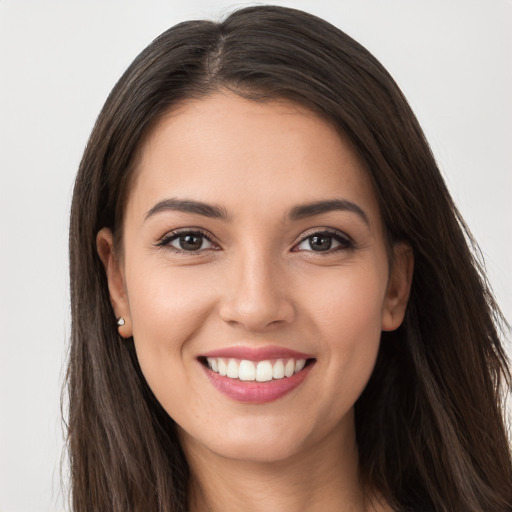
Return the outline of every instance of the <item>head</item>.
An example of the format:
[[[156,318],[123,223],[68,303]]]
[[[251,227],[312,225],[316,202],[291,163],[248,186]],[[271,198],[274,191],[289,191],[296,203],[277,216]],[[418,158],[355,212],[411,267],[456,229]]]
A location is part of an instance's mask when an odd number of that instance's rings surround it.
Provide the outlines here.
[[[472,417],[472,406],[459,390],[472,389],[479,403],[496,404],[488,410],[497,425],[503,425],[496,403],[496,386],[505,367],[503,353],[490,315],[493,305],[467,243],[467,232],[454,206],[420,128],[399,88],[377,60],[348,36],[323,21],[299,11],[277,7],[257,7],[238,10],[221,23],[202,21],[183,23],[164,33],[140,54],[113,89],[99,117],[82,160],[75,187],[70,228],[72,331],[70,374],[70,438],[75,482],[87,480],[97,492],[81,495],[77,484],[74,498],[94,509],[101,503],[92,501],[100,492],[102,478],[108,481],[120,511],[136,499],[138,504],[174,503],[174,510],[182,510],[189,472],[176,425],[149,386],[132,337],[137,327],[131,321],[118,332],[115,320],[116,298],[108,279],[108,251],[122,267],[128,241],[126,228],[141,172],[151,145],[166,126],[175,127],[196,106],[203,116],[213,101],[224,98],[266,113],[280,109],[305,117],[344,146],[369,194],[381,242],[380,271],[387,277],[380,304],[385,309],[388,297],[400,297],[395,317],[381,322],[367,372],[355,399],[355,434],[358,442],[361,476],[394,504],[436,507],[448,511],[448,494],[456,509],[466,499],[481,503],[491,499],[475,482],[505,477],[474,472],[469,452],[479,445],[478,432],[488,428]],[[504,460],[499,452],[480,456]],[[453,458],[443,456],[448,446],[455,454]],[[170,136],[179,139],[181,130],[175,129]],[[463,440],[457,433],[464,427]],[[422,447],[429,446],[427,458]]]

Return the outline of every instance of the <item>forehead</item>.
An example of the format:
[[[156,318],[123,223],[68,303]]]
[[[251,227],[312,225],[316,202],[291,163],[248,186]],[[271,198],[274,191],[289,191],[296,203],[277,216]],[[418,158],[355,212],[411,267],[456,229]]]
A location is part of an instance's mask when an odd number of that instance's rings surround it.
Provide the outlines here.
[[[223,205],[227,209],[248,208],[252,205],[253,213],[276,211],[278,206],[285,208],[301,203],[339,197],[362,203],[369,212],[369,217],[379,217],[375,196],[370,178],[352,145],[330,124],[308,109],[288,101],[255,102],[230,93],[216,93],[208,97],[183,103],[163,117],[150,133],[142,147],[128,201],[129,210],[148,211],[157,201],[170,197],[184,197]]]

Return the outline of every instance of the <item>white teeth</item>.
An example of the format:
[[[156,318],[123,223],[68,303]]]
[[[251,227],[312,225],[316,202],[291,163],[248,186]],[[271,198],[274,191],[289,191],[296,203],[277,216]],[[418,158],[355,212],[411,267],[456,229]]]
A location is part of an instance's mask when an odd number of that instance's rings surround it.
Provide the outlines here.
[[[253,362],[246,360],[241,360],[239,367],[239,379],[243,381],[254,381],[256,378],[256,368]]]
[[[278,360],[274,365],[272,374],[274,379],[279,379],[284,378],[285,375],[284,364],[282,360]]]
[[[226,360],[222,358],[208,357],[207,362],[209,368],[216,373],[222,376],[226,376],[233,379],[239,379],[242,381],[249,381],[266,382],[275,379],[280,379],[293,376],[304,368],[306,363],[306,359],[276,359],[273,363],[269,360],[259,361],[258,363],[248,360],[238,360],[233,358]]]
[[[227,367],[227,372],[226,376],[230,378],[236,379],[239,378],[239,365],[236,360],[232,359],[230,359],[228,364]]]
[[[307,360],[302,359],[301,360],[297,360],[295,363],[295,373],[296,373],[304,368],[306,361]]]
[[[209,366],[213,371],[218,373],[219,371],[218,363],[216,358],[207,358],[207,361]]]
[[[270,361],[260,361],[257,366],[256,371],[256,380],[259,382],[264,382],[272,380],[272,366]]]
[[[227,374],[227,366],[224,360],[219,358],[218,361],[218,373],[222,376],[226,376]],[[211,368],[214,372],[215,371],[213,367]]]
[[[284,369],[285,375],[286,377],[290,377],[294,374],[295,370],[295,362],[293,359],[289,359],[291,360],[288,360],[285,366],[285,371]]]

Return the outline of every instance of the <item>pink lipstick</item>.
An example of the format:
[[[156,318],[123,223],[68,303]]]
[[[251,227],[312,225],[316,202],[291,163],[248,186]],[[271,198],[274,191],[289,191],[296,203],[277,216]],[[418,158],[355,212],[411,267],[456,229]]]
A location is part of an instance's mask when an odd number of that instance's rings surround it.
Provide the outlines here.
[[[279,399],[299,386],[308,375],[315,361],[311,355],[277,346],[270,346],[258,348],[240,346],[221,349],[201,355],[198,359],[201,363],[211,383],[224,395],[234,400],[247,403],[266,403]]]

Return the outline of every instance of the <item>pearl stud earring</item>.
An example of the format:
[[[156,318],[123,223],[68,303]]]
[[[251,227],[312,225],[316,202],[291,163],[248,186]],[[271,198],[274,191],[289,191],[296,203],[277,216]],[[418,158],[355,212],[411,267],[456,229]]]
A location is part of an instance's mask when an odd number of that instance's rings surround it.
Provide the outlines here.
[[[124,326],[125,325],[125,321],[123,317],[119,317],[117,321],[117,324],[120,328],[120,326]]]

